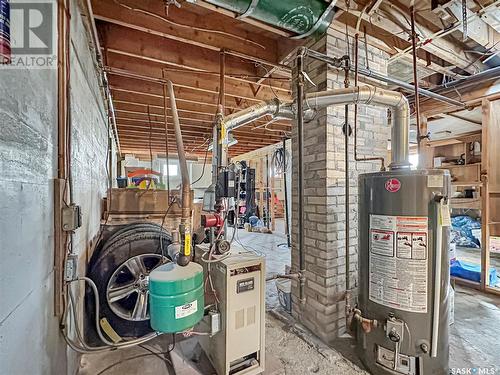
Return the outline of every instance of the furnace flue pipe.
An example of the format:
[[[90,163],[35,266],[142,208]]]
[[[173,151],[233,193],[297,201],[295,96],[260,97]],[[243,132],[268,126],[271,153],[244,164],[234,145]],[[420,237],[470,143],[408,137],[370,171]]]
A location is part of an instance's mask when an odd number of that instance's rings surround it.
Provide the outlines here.
[[[409,135],[410,113],[408,101],[404,95],[395,91],[386,90],[367,85],[362,85],[357,87],[339,89],[307,94],[305,99],[306,107],[317,109],[334,105],[341,105],[349,103],[363,104],[387,107],[391,110],[392,114],[391,147],[392,161],[390,169],[409,168]]]
[[[404,95],[396,91],[387,90],[368,85],[361,85],[356,87],[331,90],[306,94],[303,107],[299,108],[300,100],[298,99],[293,103],[285,102],[275,99],[254,105],[227,117],[225,121],[227,131],[233,130],[267,115],[277,118],[296,118],[300,121],[299,113],[308,118],[311,116],[311,111],[333,105],[358,104],[365,104],[386,107],[392,111],[392,125],[391,148],[392,158],[391,169],[409,168],[409,135],[410,113],[408,101]]]
[[[183,234],[190,237],[191,215],[191,210],[192,206],[191,197],[190,181],[187,164],[187,160],[183,142],[179,118],[176,103],[173,85],[171,81],[167,81],[167,85],[170,101],[171,108],[176,142],[182,182],[181,201],[182,199],[181,226],[184,232]],[[190,241],[186,241],[186,245],[185,245],[177,262],[181,265],[186,265],[189,263],[190,249]]]

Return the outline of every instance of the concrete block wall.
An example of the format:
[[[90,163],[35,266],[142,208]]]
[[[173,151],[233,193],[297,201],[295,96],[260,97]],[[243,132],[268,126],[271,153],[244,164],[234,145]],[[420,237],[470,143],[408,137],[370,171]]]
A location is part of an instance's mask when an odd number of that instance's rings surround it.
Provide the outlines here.
[[[345,332],[346,234],[345,187],[345,148],[342,128],[344,124],[344,105],[320,110],[312,121],[304,125],[304,161],[305,165],[304,198],[305,225],[304,232],[304,246],[306,265],[306,304],[299,304],[299,285],[295,282],[292,287],[294,316],[326,342],[330,342]],[[382,108],[359,105],[358,110],[358,149],[361,156],[385,156],[387,152],[387,142],[390,135],[390,130],[387,124],[387,111]],[[359,174],[379,170],[381,166],[376,162],[355,162],[353,152],[353,137],[350,137],[350,177],[349,240],[350,268],[348,277],[354,290],[357,285],[357,242],[358,230],[357,226],[358,194],[357,182]],[[335,89],[344,87],[344,72],[328,68],[324,63],[308,58],[306,64],[306,71],[316,86],[306,84],[306,92]],[[331,28],[323,38],[309,47],[332,56],[339,57],[347,53],[346,35]],[[294,179],[292,203],[292,265],[295,270],[299,270],[299,259],[297,229],[298,224],[297,199],[297,183]],[[388,55],[370,46],[368,52],[369,67],[386,75]],[[292,149],[294,176],[298,169],[297,156],[297,132],[294,126]],[[364,48],[360,48],[360,65],[364,66],[365,59]],[[353,126],[353,106],[349,108],[349,124]],[[353,51],[351,38],[349,51]],[[351,76],[351,86],[355,79]]]
[[[59,330],[59,318],[54,315],[54,216],[53,181],[57,176],[57,69],[4,69],[0,68],[0,188],[0,297],[0,373],[10,375],[75,374],[79,360],[74,352],[68,351]],[[82,206],[83,226],[77,232],[74,239],[74,248],[84,261],[99,228],[100,202],[106,191],[106,167],[107,131],[106,114],[100,93],[95,65],[89,46],[89,40],[76,1],[71,1],[71,74],[72,162],[74,191],[74,201]]]

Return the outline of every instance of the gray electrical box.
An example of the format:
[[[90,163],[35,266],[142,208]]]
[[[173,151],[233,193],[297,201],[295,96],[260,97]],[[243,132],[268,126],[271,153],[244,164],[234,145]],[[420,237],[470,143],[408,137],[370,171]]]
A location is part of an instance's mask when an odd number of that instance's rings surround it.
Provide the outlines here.
[[[77,229],[81,226],[82,222],[82,218],[80,206],[74,204],[68,205],[70,206],[63,207],[62,212],[62,229],[65,231],[73,231]]]

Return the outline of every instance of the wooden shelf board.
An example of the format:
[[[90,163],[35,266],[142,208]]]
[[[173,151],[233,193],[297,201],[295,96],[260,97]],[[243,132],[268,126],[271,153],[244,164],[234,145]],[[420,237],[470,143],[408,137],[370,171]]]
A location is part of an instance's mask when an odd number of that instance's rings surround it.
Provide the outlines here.
[[[478,181],[464,181],[466,182],[460,181],[454,181],[450,183],[452,184],[450,185],[455,186],[482,186],[482,182]]]
[[[481,166],[481,163],[471,163],[473,164],[456,165],[451,165],[436,167],[438,169],[458,168],[459,167],[472,167]]]

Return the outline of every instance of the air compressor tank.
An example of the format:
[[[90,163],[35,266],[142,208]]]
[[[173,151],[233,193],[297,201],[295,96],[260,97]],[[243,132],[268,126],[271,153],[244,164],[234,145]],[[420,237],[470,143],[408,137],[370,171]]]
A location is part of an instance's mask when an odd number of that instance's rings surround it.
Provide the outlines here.
[[[182,332],[194,326],[203,318],[204,308],[203,267],[193,261],[186,266],[180,266],[175,262],[171,262],[158,267],[150,273],[149,284],[150,320],[151,326],[155,331],[169,333]]]
[[[450,176],[447,170],[416,170],[402,169],[360,175],[359,181],[359,287],[358,306],[363,318],[378,321],[371,331],[359,325],[357,333],[359,356],[373,375],[444,375],[449,373],[448,364],[449,353],[448,346],[449,310],[448,290],[449,274],[448,246],[449,241],[447,197],[450,191]]]

